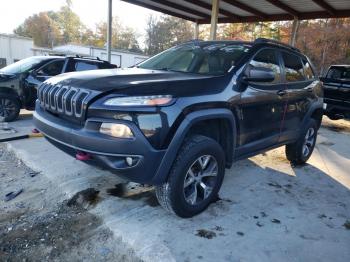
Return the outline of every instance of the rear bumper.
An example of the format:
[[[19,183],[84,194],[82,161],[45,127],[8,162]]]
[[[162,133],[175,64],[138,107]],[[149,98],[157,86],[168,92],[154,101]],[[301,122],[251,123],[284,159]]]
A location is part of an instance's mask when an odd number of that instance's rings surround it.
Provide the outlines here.
[[[341,100],[330,99],[328,98],[324,98],[324,103],[326,104],[325,113],[334,111],[348,113],[350,112],[350,100],[349,102]]]
[[[45,136],[54,145],[70,155],[75,156],[77,152],[83,152],[87,153],[92,157],[86,161],[89,164],[101,167],[107,169],[120,176],[134,182],[153,184],[153,179],[164,156],[166,150],[155,150],[151,145],[143,134],[135,124],[129,121],[106,119],[91,118],[86,121],[83,127],[69,123],[46,112],[37,104],[34,116],[34,124]],[[99,129],[102,122],[122,123],[128,126],[132,131],[135,137],[130,139],[122,139],[112,137],[99,133]],[[126,158],[130,156],[133,160],[131,167],[127,164]]]

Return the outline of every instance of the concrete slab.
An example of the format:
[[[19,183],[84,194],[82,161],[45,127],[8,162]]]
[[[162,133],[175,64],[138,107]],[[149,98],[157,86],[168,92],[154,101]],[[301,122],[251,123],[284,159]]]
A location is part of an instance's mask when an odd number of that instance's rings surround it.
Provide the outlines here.
[[[345,121],[339,125],[348,127],[341,130],[332,129],[334,123],[326,119],[325,127],[321,129],[316,149],[308,164],[303,167],[292,168],[284,156],[284,147],[237,163],[227,172],[220,194],[220,200],[212,204],[207,211],[191,219],[181,219],[169,214],[159,206],[155,206],[154,195],[150,193],[127,199],[107,195],[106,190],[123,181],[108,172],[101,171],[69,157],[55,148],[42,138],[8,143],[8,148],[12,150],[31,168],[42,172],[53,181],[65,192],[68,197],[79,191],[89,187],[94,187],[102,191],[101,200],[91,212],[101,217],[106,225],[113,231],[115,238],[134,250],[137,256],[146,261],[350,261],[350,232],[343,225],[350,216],[350,149],[350,123]]]

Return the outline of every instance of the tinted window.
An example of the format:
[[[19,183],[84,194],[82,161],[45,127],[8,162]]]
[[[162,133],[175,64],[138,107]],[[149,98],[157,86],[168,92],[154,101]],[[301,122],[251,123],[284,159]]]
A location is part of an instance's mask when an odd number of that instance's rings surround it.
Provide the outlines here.
[[[93,70],[98,69],[98,65],[96,63],[85,61],[81,61],[77,60],[79,61],[75,61],[75,71],[80,71]]]
[[[331,67],[328,72],[327,74],[327,78],[334,79],[344,79],[349,80],[350,78],[350,67]]]
[[[191,43],[174,47],[163,52],[139,64],[138,67],[148,69],[160,70],[177,71],[183,72],[204,74],[219,75],[225,74],[250,48],[248,45],[240,44],[226,43],[204,44]]]
[[[104,69],[117,68],[117,66],[112,64],[101,62],[99,63],[98,64],[99,69]]]
[[[255,67],[259,67],[271,69],[275,72],[275,77],[274,81],[267,83],[270,84],[279,83],[281,78],[281,72],[277,54],[276,54],[275,50],[271,49],[264,49],[257,53],[251,61],[249,65],[249,70]]]
[[[308,79],[314,79],[315,77],[314,73],[311,66],[309,62],[305,60],[303,60],[304,65],[304,69],[305,77]]]
[[[64,60],[59,60],[48,63],[41,68],[39,70],[37,73],[38,75],[47,76],[55,76],[62,73],[62,71],[64,64]]]
[[[303,69],[303,65],[300,58],[298,56],[291,54],[283,52],[282,51],[282,55],[284,62],[286,74],[286,81],[289,82],[303,81],[305,78]]]

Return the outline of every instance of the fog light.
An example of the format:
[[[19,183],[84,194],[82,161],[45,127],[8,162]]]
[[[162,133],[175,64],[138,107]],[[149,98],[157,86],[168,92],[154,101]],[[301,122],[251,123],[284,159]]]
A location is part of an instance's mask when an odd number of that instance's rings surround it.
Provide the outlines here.
[[[130,128],[126,125],[122,124],[106,123],[102,123],[101,127],[100,128],[100,133],[108,135],[115,137],[122,138],[129,138],[133,137],[133,134]]]
[[[133,159],[130,157],[126,157],[126,164],[127,162],[128,166],[132,166],[133,162]]]

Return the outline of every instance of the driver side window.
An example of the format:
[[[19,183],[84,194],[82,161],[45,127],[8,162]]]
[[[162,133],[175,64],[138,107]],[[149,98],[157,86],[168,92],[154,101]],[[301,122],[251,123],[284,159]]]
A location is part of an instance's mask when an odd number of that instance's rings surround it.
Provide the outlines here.
[[[261,68],[272,69],[275,75],[275,79],[271,82],[265,82],[270,85],[273,84],[277,84],[281,82],[281,72],[279,60],[276,51],[273,49],[263,49],[256,54],[250,62],[248,67],[248,71],[249,70],[256,68]],[[265,83],[258,82],[260,85]]]
[[[37,73],[37,75],[44,76],[55,76],[62,73],[63,68],[64,64],[64,60],[57,60],[52,62],[51,62],[45,65],[41,68],[40,69]]]

